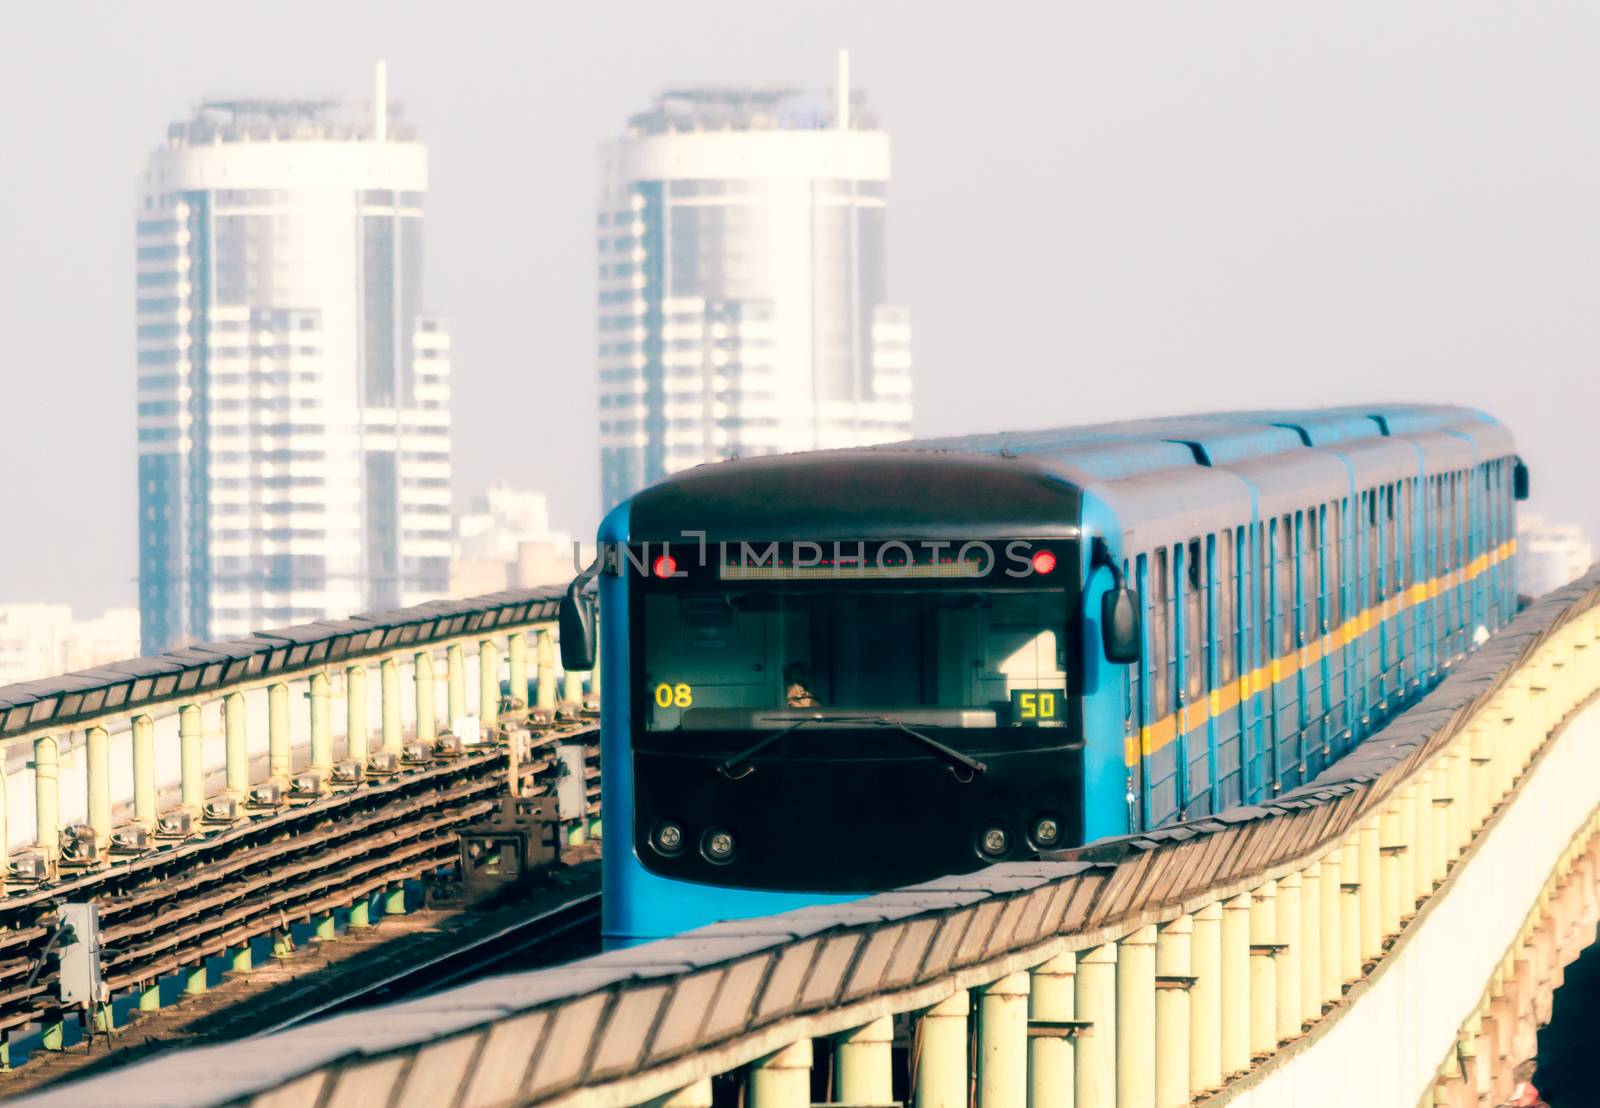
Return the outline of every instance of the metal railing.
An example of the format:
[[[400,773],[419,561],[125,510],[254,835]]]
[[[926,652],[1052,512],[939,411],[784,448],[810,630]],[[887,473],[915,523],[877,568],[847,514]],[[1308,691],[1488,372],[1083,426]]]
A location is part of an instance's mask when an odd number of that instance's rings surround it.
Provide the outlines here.
[[[64,1104],[115,1096],[121,1104],[412,1103],[438,1098],[458,1104],[711,1105],[714,1082],[738,1082],[754,1108],[809,1104],[821,1068],[833,1103],[882,1106],[903,1095],[920,1105],[1181,1105],[1294,1060],[1285,1046],[1355,1013],[1372,980],[1411,946],[1412,934],[1508,816],[1528,782],[1549,791],[1540,769],[1554,753],[1600,763],[1594,745],[1565,740],[1564,721],[1600,687],[1600,572],[1538,602],[1413,709],[1316,780],[1267,803],[1039,862],[1003,865],[851,902],[719,925],[546,971],[494,978],[445,993],[292,1031],[247,1047],[221,1046],[160,1059],[21,1103]],[[1600,787],[1595,774],[1566,773],[1564,804],[1583,809],[1561,833],[1588,836]],[[1525,863],[1569,879],[1575,851]],[[1426,1064],[1443,1085],[1458,1053]]]

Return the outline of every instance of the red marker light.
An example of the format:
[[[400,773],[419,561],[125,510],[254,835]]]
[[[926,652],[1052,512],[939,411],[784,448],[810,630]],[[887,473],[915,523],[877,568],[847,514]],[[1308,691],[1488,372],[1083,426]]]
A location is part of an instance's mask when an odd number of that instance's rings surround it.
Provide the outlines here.
[[[1033,555],[1031,564],[1034,572],[1043,575],[1047,575],[1053,571],[1057,563],[1057,557],[1049,550],[1040,550]]]
[[[660,578],[669,578],[675,574],[677,567],[675,560],[669,555],[663,555],[654,562],[653,573]]]

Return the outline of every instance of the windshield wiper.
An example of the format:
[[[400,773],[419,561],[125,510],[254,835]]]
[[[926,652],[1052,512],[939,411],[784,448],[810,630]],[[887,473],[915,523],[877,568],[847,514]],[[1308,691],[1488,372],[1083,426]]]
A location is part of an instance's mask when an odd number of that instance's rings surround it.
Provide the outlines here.
[[[889,728],[905,735],[941,758],[954,777],[962,783],[969,783],[987,770],[986,764],[974,759],[951,747],[896,720],[882,716],[843,714],[834,715],[817,714],[807,716],[763,739],[746,750],[732,756],[715,767],[718,774],[731,780],[741,779],[754,771],[754,767],[747,767],[741,774],[732,771],[774,743],[810,722],[857,723],[863,722]]]

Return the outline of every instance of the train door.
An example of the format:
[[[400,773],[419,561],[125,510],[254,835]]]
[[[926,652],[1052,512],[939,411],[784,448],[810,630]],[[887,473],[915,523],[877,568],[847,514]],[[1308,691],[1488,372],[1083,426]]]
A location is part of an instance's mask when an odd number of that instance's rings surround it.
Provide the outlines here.
[[[1176,729],[1178,748],[1175,764],[1181,775],[1178,797],[1180,819],[1212,811],[1214,772],[1210,743],[1205,641],[1208,631],[1205,616],[1207,572],[1201,539],[1196,538],[1174,548],[1174,560],[1178,619],[1179,670],[1177,683],[1178,701]]]
[[[1245,798],[1243,763],[1243,738],[1245,723],[1245,698],[1241,675],[1246,664],[1242,657],[1241,613],[1243,592],[1238,554],[1245,533],[1242,528],[1227,528],[1216,537],[1213,583],[1215,632],[1211,637],[1213,648],[1211,671],[1212,740],[1215,753],[1217,782],[1216,807],[1222,809],[1242,803]]]
[[[1298,785],[1309,777],[1314,751],[1318,745],[1316,705],[1320,698],[1320,670],[1311,663],[1316,645],[1317,563],[1316,508],[1295,513],[1296,612],[1295,681],[1297,708],[1295,715],[1297,734],[1295,757],[1297,772],[1293,784]]]
[[[1272,520],[1273,556],[1270,655],[1270,701],[1272,759],[1271,794],[1276,795],[1284,789],[1289,775],[1298,762],[1298,702],[1295,693],[1295,675],[1292,670],[1296,656],[1295,631],[1294,515],[1289,513]]]
[[[1262,522],[1254,521],[1240,534],[1249,536],[1241,553],[1241,638],[1244,650],[1241,661],[1242,755],[1244,766],[1244,800],[1252,803],[1264,798],[1267,782],[1267,722],[1263,710],[1261,688],[1266,656],[1266,617],[1267,543]]]

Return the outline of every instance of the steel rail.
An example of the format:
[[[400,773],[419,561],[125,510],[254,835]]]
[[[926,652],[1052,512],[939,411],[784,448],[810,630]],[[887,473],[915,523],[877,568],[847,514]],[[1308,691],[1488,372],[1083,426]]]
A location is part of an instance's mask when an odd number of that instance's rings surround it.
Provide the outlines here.
[[[303,1010],[286,1019],[251,1034],[252,1039],[298,1026],[320,1017],[368,1006],[367,1002],[387,1002],[440,989],[480,977],[519,954],[535,951],[600,918],[600,892],[590,892],[549,910],[483,934],[427,960],[396,971]]]

